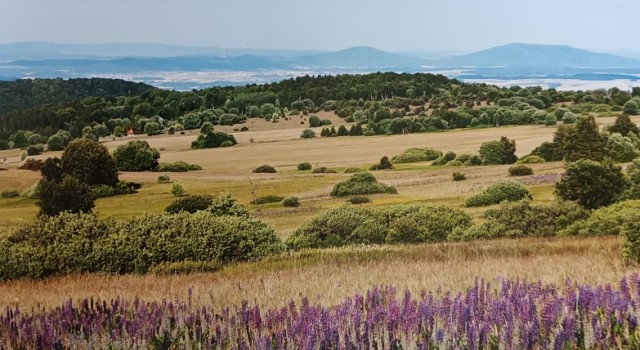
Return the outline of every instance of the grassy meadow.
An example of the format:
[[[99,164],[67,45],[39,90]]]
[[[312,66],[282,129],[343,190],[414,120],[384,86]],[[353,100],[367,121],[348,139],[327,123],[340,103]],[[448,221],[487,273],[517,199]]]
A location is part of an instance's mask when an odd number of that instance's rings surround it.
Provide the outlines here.
[[[408,246],[356,247],[296,253],[259,262],[231,265],[216,273],[181,275],[78,275],[35,281],[14,281],[0,284],[0,306],[53,307],[68,298],[90,297],[108,299],[116,295],[158,299],[185,296],[191,287],[198,302],[222,306],[249,300],[268,306],[277,306],[303,295],[316,296],[318,302],[332,304],[357,291],[361,292],[373,285],[391,284],[415,290],[442,288],[460,290],[473,284],[474,276],[494,281],[501,276],[562,284],[566,278],[585,283],[614,282],[634,271],[622,265],[620,258],[621,240],[617,238],[560,238],[532,239]],[[297,115],[279,125],[261,120],[250,120],[249,131],[234,133],[239,145],[228,148],[190,150],[190,144],[197,136],[197,130],[183,135],[139,136],[161,152],[161,162],[182,161],[201,165],[204,170],[185,173],[170,173],[171,180],[183,185],[187,194],[213,194],[227,192],[249,207],[253,215],[272,225],[281,238],[286,238],[301,224],[324,209],[343,205],[345,200],[328,196],[334,184],[347,178],[350,174],[313,174],[295,169],[299,162],[309,162],[315,167],[325,166],[339,170],[354,166],[366,169],[385,155],[391,157],[410,147],[430,147],[438,150],[476,154],[481,143],[505,136],[516,140],[518,156],[526,155],[543,141],[551,141],[555,128],[540,125],[458,130],[444,132],[387,136],[300,139],[299,134],[305,127]],[[463,208],[463,201],[499,179],[508,179],[507,166],[455,167],[437,167],[424,163],[398,164],[395,169],[373,172],[378,180],[397,187],[398,195],[373,195],[371,205],[417,202],[441,204],[463,209],[478,220],[486,208]],[[120,179],[141,182],[143,186],[137,194],[98,199],[94,211],[104,217],[124,218],[162,210],[176,198],[170,192],[171,184],[157,184],[158,172],[121,172]],[[531,190],[535,201],[542,202],[553,200],[553,184],[563,171],[562,162],[531,164],[536,174],[519,179]],[[39,179],[39,173],[15,169],[20,160],[20,150],[0,151],[7,169],[0,172],[0,190],[26,190]],[[0,227],[7,232],[17,225],[34,219],[37,214],[35,200],[20,198],[0,199]],[[255,195],[298,196],[302,202],[300,208],[285,208],[278,204],[248,205]],[[261,164],[269,164],[279,171],[275,174],[255,174],[250,171]],[[105,145],[112,150],[128,140],[104,140]],[[452,182],[453,171],[466,173],[467,181]],[[320,117],[332,119],[336,125],[343,121],[330,112]],[[598,118],[600,125],[612,124],[615,118]],[[216,130],[232,132],[234,127],[216,127]],[[38,157],[59,156],[60,152],[50,152]]]

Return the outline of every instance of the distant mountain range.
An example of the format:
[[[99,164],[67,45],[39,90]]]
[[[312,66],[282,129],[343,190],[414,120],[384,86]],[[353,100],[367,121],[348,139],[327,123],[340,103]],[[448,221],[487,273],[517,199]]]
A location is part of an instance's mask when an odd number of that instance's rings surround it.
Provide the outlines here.
[[[2,80],[29,77],[65,77],[116,76],[125,75],[130,78],[165,87],[187,88],[194,85],[231,84],[272,81],[303,74],[331,74],[385,71],[408,72],[436,72],[468,79],[521,79],[545,77],[600,80],[621,79],[636,79],[640,74],[640,59],[587,51],[566,46],[522,44],[510,44],[468,54],[435,59],[426,59],[421,57],[442,57],[422,53],[420,57],[382,51],[369,47],[356,47],[334,52],[283,50],[203,48],[157,44],[58,44],[32,42],[28,43],[0,44],[0,76]],[[190,72],[201,76],[190,85],[189,79],[176,80],[174,72]]]

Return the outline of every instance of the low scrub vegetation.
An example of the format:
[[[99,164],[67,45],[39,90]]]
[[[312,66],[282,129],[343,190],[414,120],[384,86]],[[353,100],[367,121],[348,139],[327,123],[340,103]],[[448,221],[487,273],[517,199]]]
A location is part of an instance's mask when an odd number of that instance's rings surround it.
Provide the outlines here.
[[[369,197],[365,196],[354,196],[347,200],[348,204],[349,203],[357,205],[360,204],[370,203],[371,201],[371,199]]]
[[[498,204],[504,201],[516,201],[524,199],[532,199],[532,196],[529,190],[523,185],[517,182],[509,181],[501,181],[484,189],[483,191],[467,199],[465,202],[465,207],[477,207]]]
[[[318,167],[312,170],[312,173],[316,174],[321,173],[337,173],[337,171],[333,169],[322,166],[323,167]]]
[[[43,218],[21,227],[8,237],[0,239],[0,280],[23,278],[36,278],[73,273],[98,272],[119,274],[126,273],[145,273],[162,264],[180,263],[186,261],[227,263],[259,259],[282,251],[283,247],[272,228],[260,221],[246,216],[217,216],[208,211],[201,211],[194,214],[184,212],[177,214],[151,214],[125,221],[103,220],[92,214],[79,214],[63,213],[58,216]]]
[[[463,173],[458,172],[454,172],[452,175],[453,182],[454,181],[462,181],[466,180],[466,175]]]
[[[300,205],[300,201],[298,197],[292,196],[291,197],[287,197],[282,200],[282,205],[285,207],[299,207]]]
[[[533,169],[527,166],[523,165],[517,165],[509,168],[508,172],[510,176],[524,176],[533,175]]]
[[[0,193],[0,198],[13,198],[21,196],[17,190],[5,190]]]
[[[471,219],[469,215],[459,210],[441,206],[434,206],[413,204],[411,205],[398,205],[370,208],[347,206],[328,210],[314,217],[297,229],[287,241],[287,245],[295,250],[307,248],[320,248],[333,247],[354,244],[413,243],[445,241],[450,233],[457,227],[465,228],[471,225]]]
[[[395,187],[380,183],[377,180],[371,173],[356,173],[347,180],[336,184],[331,192],[331,196],[338,197],[342,197],[356,195],[365,195],[381,193],[397,194],[397,190]]]
[[[258,197],[251,201],[251,204],[258,205],[272,203],[276,203],[281,202],[284,198],[285,197],[274,195],[266,195],[264,196]]]
[[[437,159],[443,155],[442,151],[438,151],[431,148],[409,148],[399,155],[395,156],[390,160],[395,164],[406,163],[421,162],[428,161],[432,161]]]
[[[587,219],[575,222],[564,230],[562,234],[571,235],[586,235],[593,236],[616,235],[620,234],[625,223],[631,220],[637,220],[636,215],[640,210],[640,200],[629,200],[614,204],[608,207],[601,208],[593,211]]]
[[[297,170],[300,171],[305,171],[313,169],[311,163],[307,162],[302,162],[297,165]]]
[[[168,213],[175,214],[181,212],[195,213],[200,210],[204,210],[210,207],[213,203],[213,197],[209,195],[192,195],[190,196],[182,197],[177,199],[168,206],[165,210]]]
[[[158,167],[158,160],[160,156],[159,151],[152,147],[145,141],[135,140],[137,141],[130,141],[125,144],[120,146],[114,151],[113,156],[117,166],[118,170],[125,171],[147,171],[156,170]]]
[[[255,173],[277,173],[276,169],[274,167],[264,164],[266,165],[262,165],[256,168],[251,172]]]
[[[177,161],[172,163],[160,163],[156,169],[156,171],[161,172],[183,172],[203,170],[201,166],[196,164],[189,164],[185,162],[181,161]]]

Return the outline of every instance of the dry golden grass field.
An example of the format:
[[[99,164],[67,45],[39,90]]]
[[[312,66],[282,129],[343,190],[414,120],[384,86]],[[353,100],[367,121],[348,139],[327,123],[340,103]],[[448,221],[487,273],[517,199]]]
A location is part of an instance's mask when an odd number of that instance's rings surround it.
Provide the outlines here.
[[[554,238],[411,246],[346,248],[302,254],[267,261],[229,266],[217,273],[173,276],[120,276],[92,275],[72,276],[32,282],[20,281],[0,284],[0,305],[55,306],[67,298],[94,297],[109,299],[118,294],[126,296],[138,295],[147,299],[183,297],[191,287],[199,301],[221,305],[246,299],[273,307],[302,294],[316,296],[323,302],[332,303],[356,291],[361,291],[375,284],[393,284],[415,290],[441,287],[459,289],[470,286],[476,276],[494,280],[499,276],[518,277],[560,283],[568,277],[581,282],[614,282],[632,270],[621,265],[619,257],[621,243],[618,238]],[[525,155],[542,142],[551,140],[555,127],[521,126],[388,136],[300,139],[299,135],[304,128],[298,115],[274,124],[257,119],[248,122],[249,132],[232,132],[235,127],[220,127],[215,129],[233,133],[240,144],[229,148],[190,150],[190,144],[197,136],[197,130],[184,135],[140,137],[161,151],[161,162],[183,161],[200,165],[204,170],[186,173],[170,173],[171,180],[183,185],[187,194],[217,194],[223,191],[230,193],[251,209],[253,215],[273,225],[280,236],[285,238],[303,222],[324,209],[345,204],[343,200],[328,196],[334,184],[347,178],[349,174],[312,174],[295,170],[298,163],[308,161],[315,167],[324,166],[340,170],[353,166],[367,168],[385,155],[391,157],[410,147],[431,147],[437,150],[476,154],[481,143],[505,136],[516,140],[518,156]],[[371,205],[391,203],[420,202],[444,204],[460,208],[466,198],[499,179],[506,179],[508,166],[460,167],[433,167],[427,163],[397,164],[396,169],[373,172],[379,181],[397,186],[399,195],[373,195]],[[175,199],[170,192],[171,184],[157,184],[158,172],[122,172],[120,178],[144,184],[138,194],[98,199],[95,210],[100,216],[122,218],[162,210]],[[0,191],[11,189],[26,190],[39,179],[39,173],[16,169],[22,151],[0,151],[0,160],[6,159],[5,170],[0,171]],[[37,213],[35,201],[22,198],[0,199],[0,230],[7,232],[17,225],[34,219]],[[563,173],[562,162],[531,165],[536,175],[519,179],[529,186],[536,202],[553,200],[553,181],[541,182],[538,175]],[[252,191],[259,195],[299,196],[301,203],[300,208],[284,208],[278,204],[251,206]],[[252,174],[252,169],[263,164],[273,165],[278,174]],[[453,182],[450,177],[455,170],[467,174],[467,181]],[[104,140],[105,145],[112,150],[128,139]],[[486,209],[464,209],[477,219]],[[611,124],[615,118],[598,118],[599,125]],[[330,113],[320,117],[329,118],[336,125],[342,121]],[[38,157],[59,156],[60,152],[50,152]]]

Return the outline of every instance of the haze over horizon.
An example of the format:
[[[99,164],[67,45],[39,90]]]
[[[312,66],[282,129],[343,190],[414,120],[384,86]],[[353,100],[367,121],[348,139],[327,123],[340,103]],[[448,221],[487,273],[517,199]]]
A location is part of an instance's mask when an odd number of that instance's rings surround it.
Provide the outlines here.
[[[354,0],[347,2],[332,0],[311,3],[292,0],[265,1],[251,0],[189,0],[181,2],[160,2],[153,0],[124,1],[68,0],[45,2],[34,0],[13,1],[0,0],[0,43],[28,42],[33,41],[59,43],[151,43],[205,47],[307,50],[338,50],[356,46],[369,46],[388,51],[474,51],[515,42],[554,45],[568,45],[593,51],[622,52],[640,51],[630,46],[636,33],[635,14],[640,12],[640,2],[629,0],[613,0],[605,3],[593,0],[540,1],[531,3],[497,0],[482,2],[470,0],[456,0],[439,3],[410,0],[389,2],[378,0]]]

